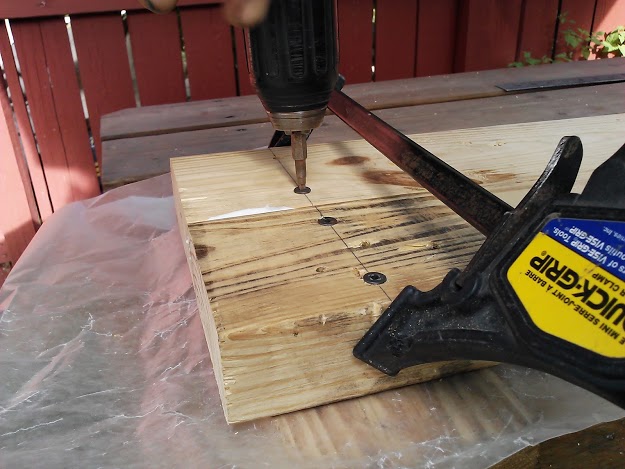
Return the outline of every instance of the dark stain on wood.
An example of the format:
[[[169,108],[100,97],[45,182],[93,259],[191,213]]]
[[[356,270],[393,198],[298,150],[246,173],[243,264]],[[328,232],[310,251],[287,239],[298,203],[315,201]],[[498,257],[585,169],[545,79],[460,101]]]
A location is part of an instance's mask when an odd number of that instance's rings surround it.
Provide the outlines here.
[[[198,260],[205,258],[211,252],[215,251],[216,248],[212,246],[202,245],[204,244],[199,244],[195,246],[195,250],[196,254]]]
[[[406,173],[402,171],[390,171],[371,170],[363,172],[363,176],[366,181],[373,184],[392,185],[408,187],[421,187],[421,185],[414,180]]]
[[[332,160],[329,164],[341,166],[346,165],[355,165],[362,164],[370,160],[370,157],[358,156],[345,156]]]

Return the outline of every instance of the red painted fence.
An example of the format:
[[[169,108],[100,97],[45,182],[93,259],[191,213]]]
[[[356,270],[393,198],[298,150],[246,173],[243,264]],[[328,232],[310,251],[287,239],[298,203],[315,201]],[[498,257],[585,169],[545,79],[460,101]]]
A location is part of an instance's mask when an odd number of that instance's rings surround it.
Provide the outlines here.
[[[128,107],[249,94],[253,92],[247,77],[242,31],[224,23],[220,0],[180,0],[178,11],[167,15],[155,15],[142,10],[136,0],[1,0],[0,5],[0,30],[0,55],[4,74],[0,81],[0,265],[14,263],[42,221],[65,204],[100,193],[98,170],[101,160],[99,124],[101,115]],[[506,67],[528,50],[536,57],[555,55],[565,48],[558,38],[558,14],[567,11],[569,20],[588,30],[609,29],[625,22],[625,0],[338,0],[340,48],[340,69],[350,83]]]

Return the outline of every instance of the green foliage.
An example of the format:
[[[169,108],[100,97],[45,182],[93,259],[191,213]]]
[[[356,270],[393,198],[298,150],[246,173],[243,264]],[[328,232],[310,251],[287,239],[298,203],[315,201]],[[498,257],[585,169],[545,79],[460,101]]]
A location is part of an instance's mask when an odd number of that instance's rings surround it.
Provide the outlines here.
[[[519,67],[558,62],[570,62],[578,54],[584,59],[588,59],[592,52],[596,57],[621,56],[625,56],[625,26],[619,26],[609,32],[597,31],[592,33],[582,28],[575,27],[575,21],[567,19],[568,13],[564,12],[558,18],[560,25],[568,25],[567,29],[561,29],[560,35],[562,39],[568,47],[569,51],[559,53],[553,58],[546,56],[539,58],[532,57],[531,53],[526,51],[523,54],[523,60],[509,64],[510,67]]]

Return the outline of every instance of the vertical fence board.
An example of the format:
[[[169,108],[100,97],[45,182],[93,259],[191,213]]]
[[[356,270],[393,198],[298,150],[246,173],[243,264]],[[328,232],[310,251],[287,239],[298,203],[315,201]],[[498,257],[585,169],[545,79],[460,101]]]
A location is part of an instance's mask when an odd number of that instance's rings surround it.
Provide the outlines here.
[[[35,231],[29,201],[30,181],[23,178],[28,177],[20,170],[18,161],[22,156],[14,150],[19,146],[11,108],[5,87],[4,80],[0,79],[0,202],[0,240],[4,238],[2,244],[2,261],[15,263],[34,235]],[[3,280],[4,273],[0,273],[0,286]],[[34,203],[34,195],[30,201]]]
[[[574,57],[579,58],[579,51],[573,51],[565,42],[563,38],[562,31],[569,29],[574,29],[581,28],[589,31],[592,29],[592,25],[596,2],[595,0],[562,0],[560,14],[566,14],[566,22],[558,26],[558,36],[555,48],[555,54],[566,52],[574,52]],[[572,21],[576,22],[573,24],[569,23]]]
[[[73,190],[73,200],[80,200],[98,195],[100,191],[99,183],[83,110],[78,81],[70,47],[66,24],[62,18],[41,21],[40,26],[47,63],[47,69],[52,87],[52,95],[54,100],[55,112],[64,147],[68,170]]]
[[[385,80],[407,78],[414,76],[415,67],[417,18],[417,7],[420,2],[413,0],[378,0],[376,12],[376,49],[375,72],[376,80]]]
[[[103,114],[126,108],[135,106],[135,99],[126,48],[122,19],[120,14],[76,16],[71,21],[81,79],[85,95],[98,163],[101,167],[102,162],[100,132],[100,119]]]
[[[65,24],[62,18],[38,21],[26,21],[12,22],[12,28],[28,101],[52,204],[53,211],[70,202],[93,196],[99,192],[99,188],[84,118]]]
[[[255,94],[255,90],[250,81],[246,53],[246,43],[243,29],[236,27],[238,28],[234,28],[236,45],[236,52],[237,72],[239,88],[239,96]]]
[[[236,96],[235,68],[234,63],[231,30],[223,15],[223,8],[219,6],[201,8],[185,8],[180,10],[182,30],[185,43],[188,76],[191,90],[191,99],[196,100]]]
[[[418,17],[416,59],[415,76],[423,76],[452,73],[454,68],[454,53],[456,41],[457,30],[458,0],[439,0],[435,1],[423,0],[418,3]]]
[[[148,12],[129,12],[127,21],[133,55],[135,70],[141,105],[151,105],[182,102],[186,99],[177,16],[173,13],[158,15]]]
[[[0,22],[0,54],[3,59],[7,83],[10,89],[14,112],[28,169],[39,214],[41,220],[47,219],[52,213],[52,207],[42,164],[40,159],[30,121],[21,89],[16,65],[13,57],[13,53],[5,24]]]
[[[372,0],[337,0],[339,41],[339,70],[345,77],[348,84],[367,82],[371,81],[372,53],[373,44],[372,31],[372,24],[373,4]]]
[[[475,71],[505,67],[515,60],[522,0],[509,0],[505,1],[493,0],[463,0],[459,21],[463,22],[460,29],[466,34],[457,41],[456,71]]]
[[[534,58],[540,58],[544,56],[551,57],[553,48],[554,37],[557,25],[557,20],[559,0],[525,0],[519,41],[516,59],[517,61],[522,60],[524,52],[529,52]]]
[[[619,26],[625,25],[625,0],[597,0],[595,14],[595,18],[593,27],[594,31],[610,31]]]

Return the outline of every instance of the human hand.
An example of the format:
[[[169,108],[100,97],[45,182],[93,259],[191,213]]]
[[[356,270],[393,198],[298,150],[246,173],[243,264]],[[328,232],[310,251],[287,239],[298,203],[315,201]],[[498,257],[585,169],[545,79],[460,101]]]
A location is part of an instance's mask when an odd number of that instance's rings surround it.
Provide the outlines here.
[[[256,24],[263,20],[268,10],[270,4],[270,0],[225,0],[224,5],[224,11],[226,19],[232,24],[236,26],[248,27]],[[165,13],[174,9],[178,0],[138,0],[145,7],[156,13]]]

